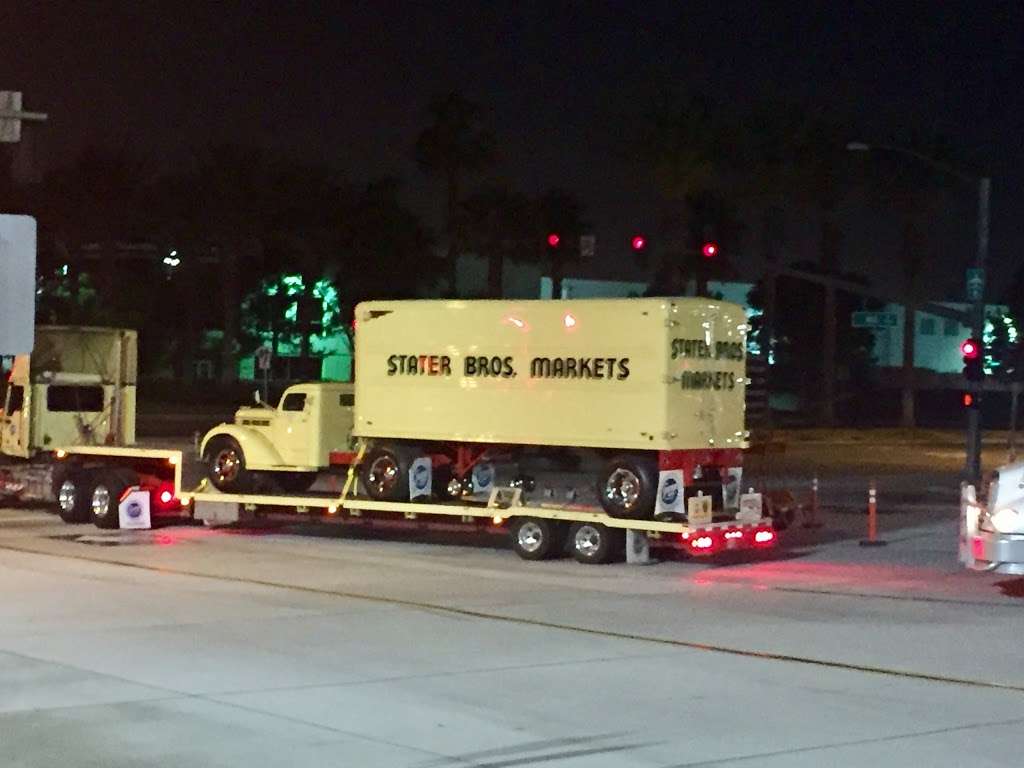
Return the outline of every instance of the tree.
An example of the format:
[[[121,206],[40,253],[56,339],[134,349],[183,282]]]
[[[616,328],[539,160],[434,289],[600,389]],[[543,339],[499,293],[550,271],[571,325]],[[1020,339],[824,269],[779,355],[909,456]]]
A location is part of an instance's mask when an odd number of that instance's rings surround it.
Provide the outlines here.
[[[487,296],[491,298],[502,298],[504,269],[507,258],[537,252],[537,226],[529,198],[503,185],[489,185],[468,196],[462,204],[463,226],[467,245],[485,258],[488,265]]]
[[[454,295],[456,289],[457,259],[462,245],[459,224],[459,212],[466,177],[480,171],[494,163],[496,154],[493,134],[485,127],[483,109],[459,93],[453,92],[432,102],[429,107],[431,124],[420,132],[415,145],[416,160],[423,170],[442,179],[446,192],[446,216],[447,258],[449,273],[449,292]]]

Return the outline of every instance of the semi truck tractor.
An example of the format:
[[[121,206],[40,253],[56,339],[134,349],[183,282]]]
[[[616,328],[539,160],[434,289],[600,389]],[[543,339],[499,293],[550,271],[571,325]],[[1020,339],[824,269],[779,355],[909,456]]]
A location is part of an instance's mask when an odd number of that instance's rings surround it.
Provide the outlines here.
[[[92,521],[103,527],[116,527],[118,499],[125,489],[139,484],[154,491],[154,507],[176,509],[175,478],[180,469],[174,452],[146,449],[135,445],[137,333],[127,329],[74,326],[37,326],[33,354],[15,356],[6,380],[0,423],[0,497],[23,502],[56,502],[60,515],[66,522]]]

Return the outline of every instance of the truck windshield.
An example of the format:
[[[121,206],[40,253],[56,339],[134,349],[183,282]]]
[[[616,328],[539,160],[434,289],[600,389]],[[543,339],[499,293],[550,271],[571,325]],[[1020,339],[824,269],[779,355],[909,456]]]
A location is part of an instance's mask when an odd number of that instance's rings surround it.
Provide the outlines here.
[[[306,397],[306,393],[290,393],[284,397],[281,406],[281,411],[303,411],[305,406]]]
[[[102,386],[87,386],[58,385],[47,388],[47,409],[51,412],[101,412],[104,408],[104,394]]]

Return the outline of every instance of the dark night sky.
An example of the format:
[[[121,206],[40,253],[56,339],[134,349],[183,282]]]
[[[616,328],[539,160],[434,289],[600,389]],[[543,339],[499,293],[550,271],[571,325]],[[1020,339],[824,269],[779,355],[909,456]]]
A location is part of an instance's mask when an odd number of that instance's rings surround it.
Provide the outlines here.
[[[436,222],[431,183],[414,168],[411,147],[430,96],[456,88],[491,108],[505,161],[500,171],[529,193],[554,184],[575,191],[587,205],[607,268],[631,229],[649,229],[651,193],[644,178],[619,156],[623,126],[645,109],[654,90],[663,83],[708,92],[742,105],[772,93],[836,108],[864,125],[869,139],[882,140],[917,128],[946,134],[994,180],[993,260],[1005,271],[1024,243],[1019,211],[1024,170],[1024,91],[1021,87],[1024,7],[1012,2],[937,3],[557,2],[483,3],[459,2],[117,2],[5,0],[0,8],[0,87],[25,91],[27,108],[50,112],[50,123],[34,131],[33,152],[43,168],[67,159],[86,142],[127,140],[156,164],[175,163],[209,139],[257,142],[334,163],[356,180],[393,173],[407,180],[409,203]],[[973,202],[968,194],[958,215],[973,221]]]

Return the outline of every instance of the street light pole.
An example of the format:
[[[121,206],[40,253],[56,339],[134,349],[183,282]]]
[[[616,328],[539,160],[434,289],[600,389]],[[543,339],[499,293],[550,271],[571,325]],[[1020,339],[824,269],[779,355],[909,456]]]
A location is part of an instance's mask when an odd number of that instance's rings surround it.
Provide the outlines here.
[[[977,244],[975,267],[982,282],[979,290],[969,290],[968,297],[972,307],[969,313],[972,337],[982,342],[985,326],[984,278],[989,246],[991,181],[989,177],[975,178],[962,173],[953,167],[910,149],[889,145],[871,145],[861,142],[851,142],[846,145],[848,151],[869,151],[876,149],[909,156],[927,165],[978,187],[978,203]],[[967,421],[965,475],[978,488],[981,478],[981,454],[982,438],[979,396],[983,388],[981,382],[968,382],[973,404],[968,410]],[[917,329],[911,326],[909,332],[905,324],[904,333],[913,333]]]

